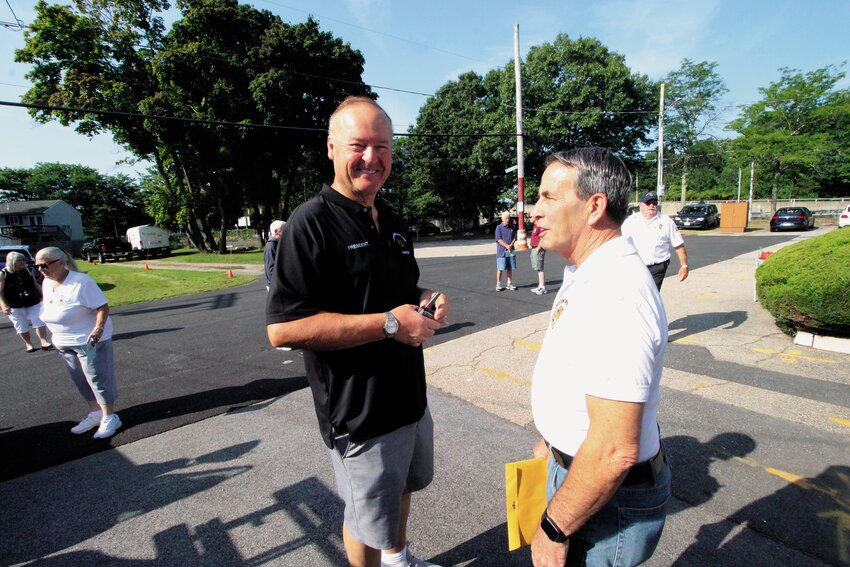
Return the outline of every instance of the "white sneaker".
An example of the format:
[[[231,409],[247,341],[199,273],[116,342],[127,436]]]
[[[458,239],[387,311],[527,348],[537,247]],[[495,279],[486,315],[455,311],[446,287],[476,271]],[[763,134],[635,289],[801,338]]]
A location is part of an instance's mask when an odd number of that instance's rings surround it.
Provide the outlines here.
[[[416,558],[408,549],[407,554],[407,558],[406,567],[441,567],[438,565]]]
[[[548,289],[539,287],[534,289],[531,291],[537,295],[542,295],[548,293]]]
[[[502,284],[497,284],[496,289],[497,292],[499,292],[503,291],[504,288],[500,285]]]
[[[102,412],[98,410],[89,413],[86,417],[70,430],[73,434],[81,434],[89,431],[99,426],[102,416]]]
[[[115,433],[123,424],[117,414],[114,413],[106,416],[101,420],[98,430],[93,437],[95,439],[104,439],[113,436]]]
[[[427,562],[419,559],[414,556],[408,548],[406,555],[406,561],[402,564],[392,564],[384,563],[383,556],[381,562],[381,567],[440,567],[439,565]]]
[[[506,287],[507,291],[508,290],[514,291],[518,289],[514,284],[510,283],[508,283]]]

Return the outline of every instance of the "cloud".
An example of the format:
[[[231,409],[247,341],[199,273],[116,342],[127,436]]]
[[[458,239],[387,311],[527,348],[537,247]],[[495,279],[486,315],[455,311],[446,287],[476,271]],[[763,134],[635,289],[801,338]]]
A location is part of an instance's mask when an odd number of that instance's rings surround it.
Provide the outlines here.
[[[712,39],[709,35],[712,29],[711,22],[718,15],[720,0],[705,0],[698,2],[687,0],[649,0],[638,2],[627,0],[599,3],[591,9],[593,13],[588,29],[605,44],[625,56],[630,67],[651,77],[660,77],[676,67],[685,56],[701,60],[701,55],[694,55],[695,48]]]

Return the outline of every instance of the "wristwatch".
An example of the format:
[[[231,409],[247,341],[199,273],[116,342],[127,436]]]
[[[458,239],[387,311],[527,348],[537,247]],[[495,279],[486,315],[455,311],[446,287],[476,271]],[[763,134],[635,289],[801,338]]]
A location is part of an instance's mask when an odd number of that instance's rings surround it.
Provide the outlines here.
[[[390,311],[385,313],[386,320],[383,328],[384,330],[386,340],[387,339],[393,339],[399,329],[399,324],[397,320],[394,315]]]
[[[541,519],[540,526],[550,540],[556,543],[564,543],[568,541],[569,536],[563,533],[555,523],[548,515],[547,511],[545,509]]]

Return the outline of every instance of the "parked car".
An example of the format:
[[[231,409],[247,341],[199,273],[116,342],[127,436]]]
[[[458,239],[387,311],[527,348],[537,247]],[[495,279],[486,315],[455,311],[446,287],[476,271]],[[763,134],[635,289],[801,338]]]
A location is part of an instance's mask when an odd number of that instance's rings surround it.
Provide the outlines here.
[[[838,227],[841,228],[846,226],[850,226],[850,206],[847,206],[847,208],[839,214],[838,223]]]
[[[502,223],[500,218],[483,224],[479,228],[481,233],[490,236],[494,236],[496,227]],[[510,216],[509,223],[515,230],[518,230],[518,216]],[[526,219],[525,226],[526,232],[530,232],[533,228],[533,223]]]
[[[706,229],[720,226],[720,215],[717,206],[713,204],[700,203],[685,206],[675,215],[671,217],[678,228],[695,228]]]
[[[109,260],[131,260],[135,257],[131,245],[119,237],[100,237],[86,242],[82,245],[80,254],[83,259],[90,262],[95,259],[102,264]]]
[[[426,235],[437,234],[441,232],[440,228],[433,224],[429,222],[422,222],[410,226],[408,229],[409,233],[413,235],[425,236]]]
[[[807,230],[814,227],[814,216],[808,208],[804,207],[784,207],[778,209],[771,218],[769,231],[773,232],[779,230]]]
[[[171,254],[170,233],[168,230],[151,225],[141,225],[134,227],[128,228],[126,232],[126,237],[133,251],[141,258],[151,258],[159,256],[166,257]]]
[[[6,257],[11,252],[20,252],[26,259],[27,263],[27,267],[36,279],[38,283],[42,283],[43,277],[35,267],[35,259],[33,253],[28,245],[4,245],[0,247],[0,270],[6,267]]]

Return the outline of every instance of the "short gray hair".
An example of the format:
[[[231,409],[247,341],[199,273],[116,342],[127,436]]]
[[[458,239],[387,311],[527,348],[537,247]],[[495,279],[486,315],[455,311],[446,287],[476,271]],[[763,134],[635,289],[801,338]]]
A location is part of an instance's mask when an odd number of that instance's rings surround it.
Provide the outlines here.
[[[545,163],[547,167],[555,162],[577,170],[576,187],[578,197],[583,201],[598,193],[606,195],[608,203],[605,213],[619,227],[627,217],[632,178],[623,161],[609,149],[598,147],[587,147],[554,153],[547,157]]]
[[[274,234],[277,230],[282,230],[286,224],[285,221],[279,220],[274,220],[270,225],[269,229],[270,233],[270,234]]]

